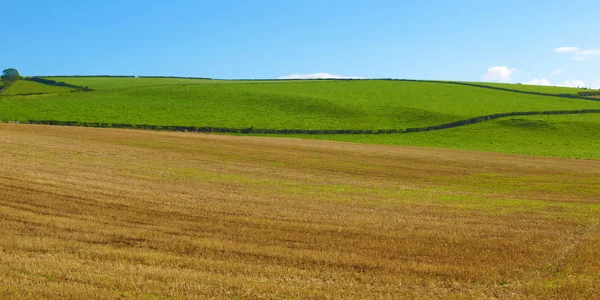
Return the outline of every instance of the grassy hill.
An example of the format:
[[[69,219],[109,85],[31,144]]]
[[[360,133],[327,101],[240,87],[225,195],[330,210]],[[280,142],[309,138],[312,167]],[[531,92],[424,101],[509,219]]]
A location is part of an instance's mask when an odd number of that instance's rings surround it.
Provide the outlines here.
[[[179,80],[161,79],[171,85],[154,86],[48,96],[6,99],[0,103],[0,119],[33,120],[49,120],[165,125],[229,127],[240,128],[309,129],[394,129],[441,124],[482,115],[518,111],[561,110],[593,108],[600,109],[600,102],[521,94],[455,85],[394,81],[330,81],[308,82],[279,82],[232,84],[224,83],[212,84],[178,85]],[[29,105],[22,105],[25,100]],[[126,79],[112,79],[118,81]]]
[[[11,84],[7,89],[3,91],[0,95],[9,96],[21,95],[40,94],[55,94],[68,93],[73,89],[66,87],[55,86],[43,84],[31,81],[20,80]]]
[[[362,130],[401,129],[437,125],[485,115],[514,112],[600,109],[600,101],[527,94],[472,86],[434,82],[376,80],[326,81],[239,81],[167,78],[55,77],[51,79],[81,86],[88,86],[96,91],[89,92],[3,97],[0,101],[0,120],[15,121],[44,120],[177,126],[317,130]],[[586,150],[586,145],[597,143],[597,137],[592,133],[600,127],[600,114],[583,116],[521,117],[516,119],[531,120],[532,126],[511,126],[506,119],[435,132],[383,135],[302,135],[298,137],[373,143],[443,147],[491,151],[588,158],[600,158],[597,150]],[[497,87],[521,89],[542,93],[577,94],[578,89],[498,84]],[[27,90],[20,81],[17,89],[22,92]],[[552,127],[543,127],[545,123],[553,123]]]

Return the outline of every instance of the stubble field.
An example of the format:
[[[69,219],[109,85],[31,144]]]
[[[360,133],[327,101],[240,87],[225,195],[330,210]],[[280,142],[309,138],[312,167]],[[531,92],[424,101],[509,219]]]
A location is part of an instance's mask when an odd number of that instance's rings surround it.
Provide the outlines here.
[[[397,146],[365,145],[294,139],[228,136],[108,129],[0,124],[0,298],[235,298],[239,299],[416,298],[591,298],[600,291],[600,161],[564,159]]]

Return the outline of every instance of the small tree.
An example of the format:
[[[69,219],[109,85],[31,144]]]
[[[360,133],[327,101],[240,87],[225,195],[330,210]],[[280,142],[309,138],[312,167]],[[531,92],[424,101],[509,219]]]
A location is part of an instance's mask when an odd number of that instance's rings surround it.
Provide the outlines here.
[[[1,77],[2,81],[11,82],[13,82],[21,79],[21,77],[19,73],[16,69],[12,68],[7,69],[3,70],[3,73]]]

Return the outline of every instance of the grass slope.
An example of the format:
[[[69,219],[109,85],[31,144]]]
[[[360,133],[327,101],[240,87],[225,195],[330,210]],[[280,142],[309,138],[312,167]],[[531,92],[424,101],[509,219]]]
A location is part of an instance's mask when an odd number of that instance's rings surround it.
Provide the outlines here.
[[[533,116],[507,118],[468,126],[437,131],[402,134],[378,135],[294,135],[294,137],[309,139],[318,139],[377,144],[403,145],[458,149],[521,154],[592,159],[600,159],[600,114],[589,114],[585,115]]]
[[[53,94],[22,96],[5,96],[0,99],[0,120],[46,120],[132,124],[227,127],[236,128],[303,129],[311,130],[334,129],[398,129],[436,125],[483,115],[519,111],[543,111],[600,108],[600,102],[525,94],[461,85],[423,82],[370,80],[350,81],[241,81],[154,78],[54,77],[51,79],[94,88],[95,92]],[[600,120],[597,114],[585,116],[520,117],[497,120],[492,122],[437,132],[426,132],[397,135],[309,135],[302,138],[325,139],[354,142],[428,146],[527,154],[600,159],[597,134]],[[530,91],[565,93],[576,93],[577,89],[496,84],[500,87],[526,88]]]
[[[121,130],[0,124],[0,259],[0,298],[189,298],[286,299],[495,298],[590,299],[600,294],[600,188],[600,162],[493,154],[434,149],[349,144],[315,141]]]
[[[395,129],[440,124],[472,117],[502,112],[600,108],[600,102],[529,95],[463,86],[413,82],[387,81],[323,81],[319,82],[293,82],[258,84],[242,84],[180,85],[148,87],[137,87],[120,90],[58,95],[5,98],[0,103],[0,120],[48,120],[166,125],[203,126],[246,128],[250,127],[282,129]]]
[[[48,85],[43,84],[35,82],[23,80],[19,80],[11,84],[7,89],[3,91],[0,95],[9,96],[19,95],[36,94],[47,94],[68,93],[72,90],[71,88]]]

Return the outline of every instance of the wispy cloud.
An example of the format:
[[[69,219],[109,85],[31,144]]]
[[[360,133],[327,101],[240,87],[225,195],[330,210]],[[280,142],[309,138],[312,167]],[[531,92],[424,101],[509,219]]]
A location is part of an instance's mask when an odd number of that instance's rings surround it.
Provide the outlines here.
[[[577,47],[559,47],[554,49],[554,52],[565,53],[569,53],[578,51],[580,49]]]
[[[551,75],[555,76],[560,74],[565,70],[563,69],[557,69],[553,71],[552,70]]]
[[[352,76],[345,76],[337,75],[326,73],[316,73],[312,74],[294,74],[285,76],[281,76],[276,79],[362,79],[362,77]]]
[[[600,55],[600,49],[588,49],[584,50],[580,49],[577,47],[572,47],[568,46],[570,47],[561,47],[553,49],[554,52],[565,53],[575,54],[576,55],[572,58],[575,60],[580,61],[584,61],[588,60],[590,56],[596,55]]]
[[[489,81],[510,82],[512,78],[511,79],[512,75],[518,70],[515,68],[510,68],[506,66],[493,66],[495,67],[490,67],[486,73],[482,75],[482,78],[487,81]]]
[[[537,85],[546,86],[550,86],[551,84],[549,80],[545,78],[539,79],[535,78],[528,82],[524,82],[523,84],[528,85]]]

